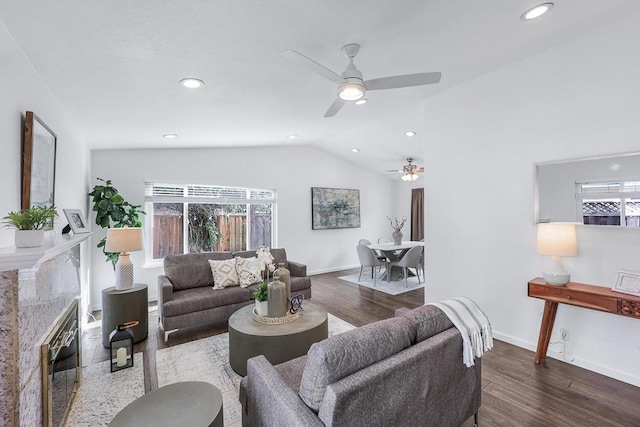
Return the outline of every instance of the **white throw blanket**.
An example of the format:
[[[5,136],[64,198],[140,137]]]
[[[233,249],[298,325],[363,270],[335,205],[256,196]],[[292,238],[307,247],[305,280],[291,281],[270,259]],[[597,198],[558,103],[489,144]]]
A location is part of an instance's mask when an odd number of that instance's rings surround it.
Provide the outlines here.
[[[439,302],[426,304],[435,306],[441,309],[449,318],[454,325],[461,333],[463,340],[463,361],[466,366],[469,367],[474,365],[474,357],[481,357],[484,352],[492,349],[493,342],[491,325],[487,317],[473,301],[467,298],[461,297],[451,299]]]

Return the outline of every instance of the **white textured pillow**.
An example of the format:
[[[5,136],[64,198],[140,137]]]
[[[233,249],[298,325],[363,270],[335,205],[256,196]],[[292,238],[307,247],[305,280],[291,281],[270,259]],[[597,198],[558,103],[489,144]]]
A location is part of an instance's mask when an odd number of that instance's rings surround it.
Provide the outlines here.
[[[235,286],[239,285],[238,276],[236,270],[236,258],[222,261],[214,260],[208,260],[212,271],[214,284],[213,289],[223,289],[230,286]]]
[[[262,280],[261,273],[262,269],[260,263],[256,257],[252,257],[248,258],[236,257],[236,269],[239,280],[240,286],[244,288],[249,286]]]

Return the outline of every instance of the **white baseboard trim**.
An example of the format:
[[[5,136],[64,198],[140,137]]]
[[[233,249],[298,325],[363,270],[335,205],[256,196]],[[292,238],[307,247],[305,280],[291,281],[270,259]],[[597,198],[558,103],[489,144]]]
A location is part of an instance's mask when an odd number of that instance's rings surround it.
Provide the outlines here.
[[[549,349],[547,353],[547,357],[559,360],[606,376],[636,386],[640,387],[640,376],[634,375],[630,373],[619,371],[603,365],[587,360],[573,356],[574,360],[570,362],[563,359],[562,353],[555,349],[556,345],[550,343]],[[537,342],[531,342],[496,331],[493,331],[494,338],[525,349],[536,352]],[[532,358],[531,363],[535,363]]]
[[[321,274],[334,272],[338,271],[351,269],[360,267],[360,264],[357,264],[353,265],[349,265],[329,268],[316,270],[312,271],[308,271],[307,274],[309,276]]]

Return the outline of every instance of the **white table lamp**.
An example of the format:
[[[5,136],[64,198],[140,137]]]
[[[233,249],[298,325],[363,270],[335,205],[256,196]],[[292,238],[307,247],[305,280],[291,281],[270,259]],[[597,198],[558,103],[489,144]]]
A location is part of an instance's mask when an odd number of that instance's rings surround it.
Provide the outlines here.
[[[141,227],[125,227],[123,228],[109,228],[107,234],[105,252],[115,253],[119,253],[119,257],[115,267],[116,290],[125,290],[133,288],[133,266],[128,252],[143,250],[143,236]]]
[[[577,242],[576,237],[575,224],[571,223],[539,223],[537,231],[537,253],[552,256],[551,264],[543,271],[543,278],[548,284],[557,285],[566,285],[570,280],[570,275],[565,269],[561,261],[561,257],[577,255]]]

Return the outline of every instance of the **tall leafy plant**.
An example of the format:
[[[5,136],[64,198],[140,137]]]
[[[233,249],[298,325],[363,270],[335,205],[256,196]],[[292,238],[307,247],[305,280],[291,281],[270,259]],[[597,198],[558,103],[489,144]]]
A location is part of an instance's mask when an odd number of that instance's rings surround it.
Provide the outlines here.
[[[203,252],[216,250],[217,241],[221,234],[218,229],[215,221],[216,213],[216,209],[214,205],[202,204],[190,204],[188,210],[189,253]]]
[[[97,178],[102,184],[95,185],[92,190],[88,195],[92,197],[93,208],[92,209],[96,214],[96,224],[103,228],[141,227],[142,223],[140,216],[146,214],[144,211],[140,210],[141,205],[134,205],[127,202],[113,185],[111,180],[105,180]],[[105,253],[107,260],[112,262],[115,266],[119,256],[119,253],[109,253],[104,251],[106,243],[106,236],[96,245]]]

